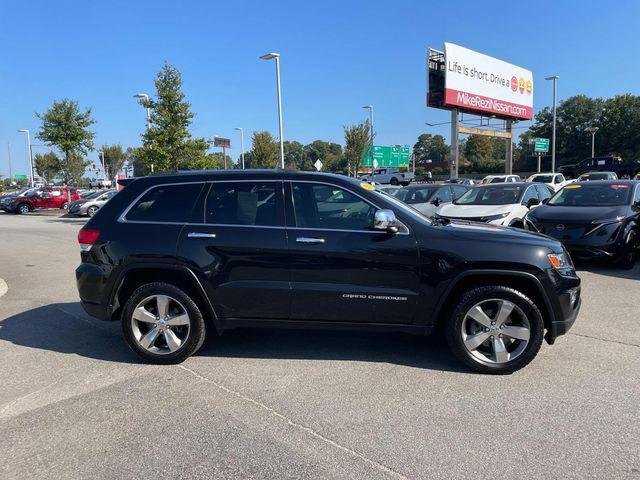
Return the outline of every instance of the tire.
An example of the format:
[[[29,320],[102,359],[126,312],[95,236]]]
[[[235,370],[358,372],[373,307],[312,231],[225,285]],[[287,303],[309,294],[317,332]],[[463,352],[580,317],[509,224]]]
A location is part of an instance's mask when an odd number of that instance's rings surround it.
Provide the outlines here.
[[[16,214],[25,214],[30,212],[31,210],[30,206],[26,203],[22,203],[18,205],[15,211]]]
[[[92,206],[87,209],[87,214],[89,217],[93,217],[97,211],[98,209],[98,207],[94,206]]]
[[[618,268],[628,270],[633,268],[638,258],[638,238],[637,233],[632,229],[628,234],[621,252],[620,253],[617,258],[615,264]]]
[[[540,311],[534,302],[521,292],[505,286],[495,285],[473,288],[463,293],[451,317],[445,326],[445,335],[449,346],[457,358],[473,370],[487,374],[510,374],[524,367],[533,360],[541,347],[544,330],[544,323]],[[499,315],[503,305],[507,309],[511,308],[506,320]],[[486,316],[478,315],[476,308],[478,305]],[[469,315],[471,313],[484,323],[477,321]],[[520,339],[510,335],[519,335]],[[504,326],[499,324],[504,320]],[[479,344],[474,350],[475,343]]]
[[[195,301],[181,289],[171,284],[160,282],[145,284],[136,289],[125,304],[122,316],[122,327],[125,340],[130,348],[146,362],[157,364],[176,364],[182,362],[197,351],[203,344],[206,333],[205,321]],[[160,307],[159,298],[169,298],[166,304],[165,312],[168,316],[163,324],[159,319]]]
[[[63,202],[62,206],[61,204],[61,209],[66,210],[68,210],[69,203],[67,202]]]
[[[399,184],[398,179],[394,177],[392,177],[390,181],[390,184],[396,186]]]

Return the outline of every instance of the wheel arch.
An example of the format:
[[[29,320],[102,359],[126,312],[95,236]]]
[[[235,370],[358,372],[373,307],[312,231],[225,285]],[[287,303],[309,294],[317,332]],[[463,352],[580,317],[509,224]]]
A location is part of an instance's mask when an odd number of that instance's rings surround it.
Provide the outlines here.
[[[111,293],[109,304],[113,306],[111,318],[114,320],[119,319],[122,309],[129,295],[137,288],[145,283],[166,282],[184,290],[191,296],[201,310],[205,319],[209,320],[219,334],[223,331],[214,309],[200,281],[194,272],[187,267],[177,265],[133,264],[123,269],[115,283]]]
[[[480,269],[463,272],[453,279],[444,292],[436,306],[432,318],[433,329],[441,328],[455,307],[455,301],[468,289],[480,286],[500,285],[516,289],[526,295],[537,304],[543,317],[545,329],[550,330],[555,317],[551,303],[545,290],[539,279],[533,274],[526,272],[506,270]]]

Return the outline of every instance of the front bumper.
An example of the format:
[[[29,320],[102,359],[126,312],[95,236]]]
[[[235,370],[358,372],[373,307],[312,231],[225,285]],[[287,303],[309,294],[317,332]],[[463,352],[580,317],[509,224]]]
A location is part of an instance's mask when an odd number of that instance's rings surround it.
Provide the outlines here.
[[[547,331],[544,337],[548,344],[553,344],[558,336],[566,334],[573,325],[579,313],[582,301],[581,296],[581,281],[577,276],[573,277],[562,277],[554,271],[550,271],[549,274],[555,287],[554,295],[550,297],[552,314],[549,322],[547,325]]]

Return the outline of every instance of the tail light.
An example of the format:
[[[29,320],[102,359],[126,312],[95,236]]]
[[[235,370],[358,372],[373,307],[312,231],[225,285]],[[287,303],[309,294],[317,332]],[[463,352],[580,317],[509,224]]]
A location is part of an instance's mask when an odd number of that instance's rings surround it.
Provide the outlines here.
[[[100,230],[86,229],[82,228],[78,234],[78,241],[82,252],[86,252],[90,251],[92,246],[100,236]]]

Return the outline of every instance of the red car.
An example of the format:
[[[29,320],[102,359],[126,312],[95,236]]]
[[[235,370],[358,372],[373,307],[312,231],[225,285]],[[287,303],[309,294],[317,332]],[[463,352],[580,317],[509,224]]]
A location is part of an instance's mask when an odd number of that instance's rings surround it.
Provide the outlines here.
[[[23,197],[16,197],[10,204],[6,206],[6,211],[21,214],[27,213],[36,209],[48,209],[52,208],[67,209],[69,201],[68,196],[68,191],[67,187],[49,187],[30,193]],[[70,200],[75,201],[81,198],[75,188],[70,188]]]

